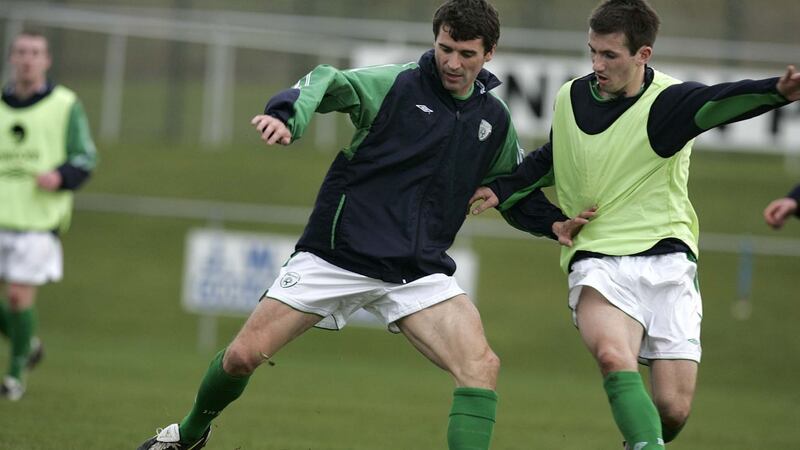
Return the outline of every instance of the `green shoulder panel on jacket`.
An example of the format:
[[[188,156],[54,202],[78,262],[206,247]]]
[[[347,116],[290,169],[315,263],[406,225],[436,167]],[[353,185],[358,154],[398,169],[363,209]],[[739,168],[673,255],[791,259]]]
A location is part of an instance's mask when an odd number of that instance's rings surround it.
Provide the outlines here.
[[[491,92],[503,105],[509,115],[510,124],[506,139],[502,150],[496,159],[482,184],[487,184],[499,177],[512,173],[522,161],[525,156],[525,152],[518,142],[518,137],[507,105],[493,92]],[[516,192],[504,202],[497,207],[501,212],[510,208],[522,198],[526,196],[535,189],[554,185],[554,178],[551,171],[549,174],[531,185],[520,191]]]
[[[498,177],[512,173],[521,162],[524,156],[524,152],[519,143],[518,136],[516,131],[507,106],[494,92],[488,93],[496,98],[504,107],[509,121],[509,126],[503,146],[497,154],[487,174],[482,181],[482,185],[488,184]]]
[[[515,205],[520,200],[528,195],[535,190],[555,185],[555,178],[553,169],[551,168],[547,173],[533,184],[515,192],[499,205],[496,208],[501,211],[506,211]]]
[[[417,63],[391,64],[344,70],[340,70],[328,65],[317,66],[293,87],[301,91],[294,105],[294,113],[287,123],[294,139],[299,139],[305,131],[314,113],[342,112],[347,113],[357,130],[349,149],[355,149],[365,136],[372,122],[375,118],[385,97],[393,85],[398,75],[403,72],[418,67]]]
[[[91,171],[95,166],[97,162],[97,153],[95,145],[92,139],[87,118],[81,103],[76,100],[71,109],[69,116],[68,122],[66,146],[68,162],[74,166],[87,171]]]
[[[699,109],[695,116],[695,122],[698,127],[703,130],[707,130],[716,127],[733,119],[740,115],[762,106],[775,106],[786,102],[786,99],[781,95],[777,93],[758,93],[733,96],[720,101],[711,101],[707,103]]]

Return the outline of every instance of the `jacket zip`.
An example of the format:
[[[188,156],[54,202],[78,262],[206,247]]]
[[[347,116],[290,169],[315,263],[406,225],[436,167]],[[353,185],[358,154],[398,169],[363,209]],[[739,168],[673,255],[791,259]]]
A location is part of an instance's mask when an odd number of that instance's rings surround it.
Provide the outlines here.
[[[420,254],[420,244],[422,232],[421,222],[425,205],[431,185],[435,181],[431,178],[421,196],[418,210],[417,229],[415,247],[415,254],[418,260],[421,259]],[[438,162],[432,178],[436,176],[445,158],[446,158],[451,154],[450,150],[453,145],[453,136],[457,135],[456,131],[459,127],[460,119],[460,110],[456,105],[455,109],[453,131],[450,135],[450,142],[445,148],[445,154],[441,156]],[[406,283],[405,277],[402,282]]]

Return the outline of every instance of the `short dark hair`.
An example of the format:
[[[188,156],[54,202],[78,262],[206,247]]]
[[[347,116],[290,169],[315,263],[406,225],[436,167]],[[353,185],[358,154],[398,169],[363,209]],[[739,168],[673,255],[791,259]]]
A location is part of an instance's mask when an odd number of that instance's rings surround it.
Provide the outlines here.
[[[42,31],[38,29],[30,28],[26,28],[16,34],[11,41],[9,49],[13,49],[13,46],[16,42],[18,38],[23,37],[28,37],[39,38],[44,39],[48,53],[49,53],[49,40],[46,34]]]
[[[449,0],[437,9],[433,18],[433,28],[434,38],[438,37],[439,32],[443,26],[448,27],[448,32],[455,41],[464,41],[482,38],[485,52],[491,51],[496,45],[499,39],[500,32],[499,27],[499,16],[497,11],[491,4],[484,0]]]
[[[595,8],[589,19],[589,27],[597,34],[610,34],[620,32],[624,33],[629,51],[632,56],[643,46],[653,46],[660,24],[660,20],[655,10],[644,0],[605,0]]]

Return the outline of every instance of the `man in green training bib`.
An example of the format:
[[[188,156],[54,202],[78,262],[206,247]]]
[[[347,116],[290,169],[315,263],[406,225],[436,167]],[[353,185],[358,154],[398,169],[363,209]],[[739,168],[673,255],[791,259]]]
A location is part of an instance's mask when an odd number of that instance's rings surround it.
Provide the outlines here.
[[[87,180],[96,163],[96,150],[90,135],[86,116],[76,94],[63,86],[54,84],[46,78],[51,63],[47,39],[38,32],[25,31],[15,37],[10,47],[9,62],[13,68],[12,79],[3,89],[0,105],[0,283],[6,284],[5,297],[0,303],[0,333],[10,340],[11,346],[9,367],[0,387],[3,396],[13,401],[19,400],[25,392],[25,371],[37,364],[43,354],[41,343],[36,336],[35,300],[38,286],[60,280],[62,276],[62,250],[58,235],[68,229],[72,207],[72,192]]]
[[[208,440],[211,421],[242,393],[252,373],[289,342],[314,326],[337,330],[344,327],[350,315],[361,307],[376,315],[394,332],[400,332],[426,357],[453,376],[455,386],[447,431],[447,445],[450,450],[487,450],[491,443],[497,400],[495,389],[500,361],[488,345],[478,311],[454,279],[455,263],[446,253],[464,221],[470,197],[478,186],[513,171],[521,157],[516,132],[505,104],[491,92],[500,81],[482,66],[493,57],[499,36],[499,21],[496,9],[484,0],[449,0],[436,11],[433,22],[434,48],[424,53],[419,61],[345,70],[322,65],[270,99],[263,113],[251,121],[267,145],[288,144],[302,136],[315,112],[347,112],[356,129],[350,145],[336,156],[320,189],[313,212],[290,260],[230,345],[213,360],[201,384],[193,408],[181,422],[168,425],[140,446],[140,450],[202,448]],[[567,220],[548,202],[537,209],[547,227],[541,234],[568,239],[583,219]]]
[[[790,65],[783,77],[752,81],[748,80],[709,86],[694,82],[681,82],[648,66],[660,21],[655,11],[643,0],[605,0],[591,13],[588,43],[594,72],[563,84],[556,97],[550,142],[528,155],[512,176],[502,177],[477,190],[471,201],[485,200],[473,210],[474,214],[493,206],[515,218],[518,226],[525,228],[525,211],[530,211],[528,192],[554,183],[561,209],[568,215],[595,206],[595,214],[569,247],[562,247],[561,266],[568,275],[569,305],[582,339],[599,366],[614,418],[629,449],[660,449],[678,435],[690,413],[701,355],[700,329],[703,309],[696,279],[698,248],[698,219],[688,198],[687,183],[690,154],[694,138],[708,129],[753,117],[800,99],[800,74]],[[650,398],[638,370],[637,361],[649,366],[652,392]]]

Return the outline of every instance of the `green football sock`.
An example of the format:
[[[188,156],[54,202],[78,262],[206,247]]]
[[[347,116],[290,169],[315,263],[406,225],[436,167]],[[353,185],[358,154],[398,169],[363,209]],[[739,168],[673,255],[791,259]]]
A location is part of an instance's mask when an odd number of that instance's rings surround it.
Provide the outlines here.
[[[0,334],[6,337],[9,337],[8,325],[9,317],[8,318],[9,313],[8,308],[4,299],[0,299]]]
[[[223,371],[222,361],[225,350],[221,350],[212,361],[202,381],[192,409],[180,424],[180,434],[182,443],[192,443],[199,439],[210,425],[211,421],[229,404],[238,398],[244,390],[251,376],[239,377],[232,376]]]
[[[8,315],[8,331],[11,342],[10,364],[8,375],[21,380],[24,368],[25,368],[30,350],[30,346],[31,338],[34,334],[35,326],[35,316],[34,307],[19,311],[10,311]]]
[[[604,388],[607,394],[615,421],[629,446],[639,449],[664,449],[660,417],[644,386],[641,376],[638,372],[612,372],[604,379]]]
[[[449,450],[489,450],[496,415],[497,395],[495,391],[478,388],[460,387],[455,389],[447,435]]]

